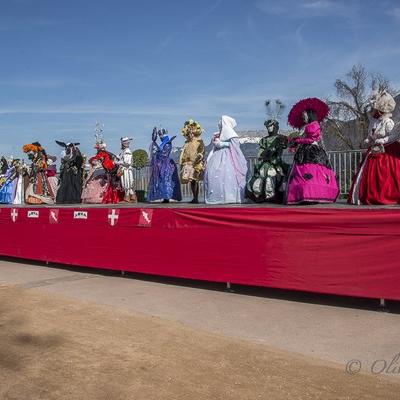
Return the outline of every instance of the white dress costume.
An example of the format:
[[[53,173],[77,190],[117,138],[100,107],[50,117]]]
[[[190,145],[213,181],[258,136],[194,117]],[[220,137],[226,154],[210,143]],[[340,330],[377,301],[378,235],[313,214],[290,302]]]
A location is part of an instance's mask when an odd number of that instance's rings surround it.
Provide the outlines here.
[[[123,148],[118,157],[117,163],[119,166],[120,172],[121,186],[125,193],[125,199],[131,199],[136,196],[135,191],[135,182],[133,173],[132,158],[132,152],[130,149],[128,143],[127,147]],[[128,142],[133,139],[127,138],[122,138],[120,142]]]
[[[240,203],[244,202],[244,193],[246,182],[247,166],[247,162],[240,148],[238,136],[234,129],[237,125],[235,120],[228,116],[222,116],[219,126],[221,131],[214,135],[213,143],[214,147],[208,156],[204,181],[205,185],[205,202],[208,204],[217,204]]]

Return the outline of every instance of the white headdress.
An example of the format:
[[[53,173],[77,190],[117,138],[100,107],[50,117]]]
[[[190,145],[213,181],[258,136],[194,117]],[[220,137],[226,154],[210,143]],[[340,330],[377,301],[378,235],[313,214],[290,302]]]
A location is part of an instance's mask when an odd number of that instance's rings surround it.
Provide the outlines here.
[[[224,115],[223,115],[219,123],[220,127],[220,140],[223,141],[227,141],[238,136],[234,129],[237,125],[236,120],[231,117]]]
[[[385,114],[392,113],[396,107],[396,103],[392,95],[385,90],[382,90],[374,96],[373,103],[373,107],[380,112]]]

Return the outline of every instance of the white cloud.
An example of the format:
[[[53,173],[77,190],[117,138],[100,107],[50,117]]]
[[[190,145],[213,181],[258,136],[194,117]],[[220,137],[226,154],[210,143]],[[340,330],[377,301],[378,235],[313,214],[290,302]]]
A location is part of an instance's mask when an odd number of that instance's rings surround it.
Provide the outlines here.
[[[61,87],[67,85],[76,84],[78,83],[71,80],[57,79],[4,79],[4,78],[0,80],[0,86],[20,87],[23,88],[52,88]]]
[[[400,20],[400,7],[399,7],[391,9],[387,13],[387,15],[391,16],[398,20]]]
[[[332,1],[328,0],[315,0],[311,1],[308,1],[300,5],[303,7],[303,8],[317,10],[329,10],[333,8],[334,8],[335,4]]]
[[[79,20],[75,19],[71,19],[65,20],[44,18],[40,17],[20,18],[12,18],[0,17],[0,31],[17,31],[29,29],[41,28],[56,27],[62,24],[66,24],[75,23]]]
[[[279,2],[268,0],[257,0],[255,4],[256,8],[268,14],[294,19],[299,18],[313,18],[331,16],[351,17],[354,13],[357,7],[357,3],[350,4],[339,0],[331,1],[333,0],[300,0],[296,1],[292,0],[282,0]]]

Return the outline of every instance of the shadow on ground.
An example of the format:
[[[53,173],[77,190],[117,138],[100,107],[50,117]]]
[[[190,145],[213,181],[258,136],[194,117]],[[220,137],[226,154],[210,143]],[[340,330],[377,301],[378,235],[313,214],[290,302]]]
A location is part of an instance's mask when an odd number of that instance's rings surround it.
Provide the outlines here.
[[[39,357],[46,352],[53,351],[65,341],[61,335],[47,332],[33,334],[29,328],[30,317],[14,307],[12,303],[8,303],[2,294],[7,289],[0,287],[0,299],[2,300],[0,304],[0,368],[10,370],[17,372],[23,369],[29,367],[30,357],[28,359],[25,355],[34,353]]]
[[[53,263],[46,264],[31,260],[19,259],[4,257],[0,257],[0,260],[24,264],[34,265],[77,272],[94,275],[109,276],[118,276],[125,279],[132,279],[157,283],[165,285],[181,286],[204,290],[221,291],[225,291],[243,295],[285,300],[289,301],[322,305],[327,306],[349,308],[381,312],[387,312],[395,314],[400,314],[400,301],[385,300],[385,307],[381,307],[379,299],[373,299],[316,293],[261,287],[240,285],[232,284],[229,290],[225,283],[219,283],[213,282],[161,276],[130,272],[123,272],[119,271],[66,265]]]

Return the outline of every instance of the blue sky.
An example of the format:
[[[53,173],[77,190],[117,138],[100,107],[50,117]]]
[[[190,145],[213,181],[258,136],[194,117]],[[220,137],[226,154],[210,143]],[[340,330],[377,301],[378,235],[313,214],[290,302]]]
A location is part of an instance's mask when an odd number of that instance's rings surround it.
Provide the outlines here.
[[[187,118],[196,118],[204,127],[206,141],[215,130],[220,114],[228,114],[237,119],[239,129],[261,129],[265,115],[263,101],[267,98],[281,98],[289,108],[299,98],[310,96],[328,97],[334,94],[334,81],[345,74],[353,64],[362,63],[371,71],[380,72],[390,79],[394,85],[400,86],[400,1],[346,0],[185,0],[0,0],[0,153],[20,156],[23,143],[39,140],[53,155],[61,152],[53,140],[80,141],[82,150],[89,155],[93,153],[94,127],[97,119],[104,124],[104,134],[110,151],[118,152],[120,136],[134,136],[134,148],[148,148],[152,127],[160,124],[178,137],[181,144],[180,128]]]

